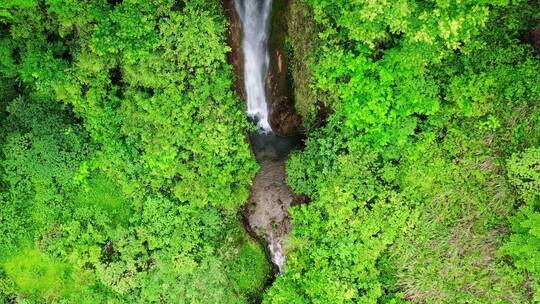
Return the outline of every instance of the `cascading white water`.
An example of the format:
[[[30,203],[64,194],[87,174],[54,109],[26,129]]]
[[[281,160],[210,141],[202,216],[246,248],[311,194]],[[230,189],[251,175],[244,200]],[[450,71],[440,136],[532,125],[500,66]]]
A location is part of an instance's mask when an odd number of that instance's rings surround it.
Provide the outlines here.
[[[288,153],[295,145],[291,138],[282,138],[275,135],[272,131],[269,121],[269,114],[266,91],[266,84],[269,64],[268,43],[270,23],[269,19],[272,6],[272,0],[234,0],[235,8],[241,20],[243,32],[242,49],[244,56],[244,79],[247,98],[247,113],[257,124],[261,132],[250,133],[250,143],[261,167],[254,180],[251,191],[249,205],[256,208],[250,208],[248,215],[249,226],[256,235],[267,240],[272,262],[279,268],[280,274],[285,270],[286,254],[284,247],[285,236],[289,234],[292,227],[286,211],[294,200],[294,194],[285,182],[285,159]]]
[[[243,34],[242,46],[244,57],[244,77],[247,99],[247,112],[248,116],[255,120],[259,128],[266,132],[270,132],[271,128],[269,121],[268,105],[266,99],[266,90],[265,82],[268,71],[269,58],[267,48],[269,25],[269,19],[271,8],[272,0],[234,0],[236,10],[242,22]]]

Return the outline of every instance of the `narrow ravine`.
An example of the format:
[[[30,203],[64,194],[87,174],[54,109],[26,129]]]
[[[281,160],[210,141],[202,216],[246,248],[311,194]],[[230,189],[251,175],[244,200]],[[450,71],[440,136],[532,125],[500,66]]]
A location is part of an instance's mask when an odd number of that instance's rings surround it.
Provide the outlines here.
[[[286,255],[284,244],[286,237],[292,229],[288,209],[296,197],[286,182],[285,162],[290,151],[298,147],[299,139],[295,137],[280,137],[270,133],[252,133],[250,137],[251,146],[261,167],[253,182],[250,196],[246,210],[246,214],[250,228],[257,236],[263,238],[267,243],[272,262],[278,267],[279,271],[283,272],[286,260]]]
[[[270,258],[280,271],[284,271],[286,260],[285,241],[292,228],[288,209],[296,196],[286,184],[285,163],[290,152],[299,146],[300,141],[299,136],[277,136],[283,128],[283,122],[287,123],[288,117],[297,116],[293,108],[288,103],[286,111],[293,114],[284,116],[283,106],[283,98],[276,98],[272,89],[273,85],[272,81],[279,77],[272,77],[271,71],[278,70],[286,75],[286,67],[281,66],[283,61],[279,60],[279,70],[270,65],[275,63],[269,52],[274,50],[268,50],[271,29],[272,5],[272,0],[233,0],[236,15],[231,17],[239,19],[240,31],[237,24],[231,23],[230,34],[235,37],[229,39],[233,52],[233,56],[242,56],[241,66],[239,58],[232,58],[233,65],[243,82],[243,86],[239,93],[246,99],[247,116],[258,126],[258,130],[249,135],[251,147],[261,168],[254,179],[249,200],[245,209],[245,215],[249,229],[259,238],[263,239],[267,245]],[[287,135],[298,134],[293,130],[299,124],[295,120],[293,124],[289,123]],[[271,124],[279,116],[280,124]],[[241,39],[242,43],[238,43],[237,39]],[[240,46],[241,50],[235,49]]]

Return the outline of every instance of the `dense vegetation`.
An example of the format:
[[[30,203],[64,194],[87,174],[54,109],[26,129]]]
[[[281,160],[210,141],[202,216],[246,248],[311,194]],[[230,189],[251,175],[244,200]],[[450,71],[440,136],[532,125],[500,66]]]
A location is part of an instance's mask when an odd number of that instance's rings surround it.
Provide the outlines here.
[[[250,184],[258,168],[243,135],[251,128],[232,86],[234,75],[226,60],[226,21],[220,0],[89,1],[47,0],[3,0],[0,7],[0,303],[255,303],[522,303],[540,303],[540,55],[520,38],[540,21],[539,2],[520,0],[435,0],[353,1],[289,0],[287,44],[297,110],[302,115],[306,137],[306,148],[293,154],[287,165],[288,181],[296,193],[308,195],[310,203],[290,208],[294,229],[286,244],[288,255],[285,273],[264,291],[272,271],[263,248],[243,231],[237,209],[248,199]]]
[[[226,21],[218,1],[116,1],[10,0],[0,3],[0,66],[2,113],[0,240],[0,302],[62,303],[241,303],[258,298],[271,270],[262,248],[246,235],[237,217],[236,208],[246,201],[251,180],[257,169],[243,135],[248,127],[241,104],[231,89],[232,72],[226,61],[227,48],[225,41]]]
[[[296,192],[310,195],[312,203],[292,208],[294,231],[288,243],[289,258],[285,275],[277,279],[264,298],[267,303],[509,303],[540,302],[539,239],[540,215],[538,202],[540,191],[540,59],[530,46],[520,42],[519,37],[538,23],[540,8],[530,1],[354,1],[294,0],[291,4],[289,27],[289,45],[295,65],[291,67],[296,87],[297,106],[309,131],[306,150],[294,155],[287,165],[289,181]],[[324,128],[317,129],[317,108],[333,110]]]

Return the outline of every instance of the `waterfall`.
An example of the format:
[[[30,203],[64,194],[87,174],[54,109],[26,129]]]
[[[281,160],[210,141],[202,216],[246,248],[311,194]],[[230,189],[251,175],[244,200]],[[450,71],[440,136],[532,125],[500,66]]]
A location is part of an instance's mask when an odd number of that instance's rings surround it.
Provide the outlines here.
[[[269,19],[271,8],[272,0],[234,0],[236,10],[242,22],[243,34],[242,46],[244,57],[244,79],[247,98],[247,115],[254,120],[262,131],[267,132],[272,131],[269,121],[269,117],[265,84],[268,71],[269,57],[267,48],[269,31]]]

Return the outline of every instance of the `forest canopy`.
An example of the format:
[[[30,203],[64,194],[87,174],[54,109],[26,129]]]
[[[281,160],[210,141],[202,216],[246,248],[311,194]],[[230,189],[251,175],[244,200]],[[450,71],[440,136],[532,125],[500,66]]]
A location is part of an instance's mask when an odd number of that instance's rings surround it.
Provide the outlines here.
[[[310,131],[304,151],[294,154],[288,163],[287,174],[294,191],[309,195],[313,202],[291,209],[294,229],[289,244],[287,272],[275,282],[265,295],[265,303],[534,303],[540,301],[538,258],[540,251],[539,227],[540,159],[537,148],[540,141],[540,61],[537,52],[524,39],[538,24],[540,8],[537,3],[526,1],[347,1],[292,0],[289,21],[290,49],[295,60],[292,68],[295,79],[297,108],[303,116],[306,129],[317,124],[317,111],[332,109],[325,126]]]
[[[540,303],[540,3],[526,0],[403,0],[379,1],[273,0],[286,10],[276,17],[287,19],[285,46],[296,110],[302,118],[303,148],[291,154],[286,167],[287,181],[295,193],[310,199],[289,209],[293,228],[285,243],[287,260],[284,273],[276,275],[264,244],[246,232],[242,216],[258,166],[246,137],[254,128],[246,117],[244,101],[234,88],[235,76],[227,56],[232,52],[227,40],[230,13],[219,0],[5,0],[0,3],[0,293],[1,303]]]
[[[153,302],[241,303],[259,297],[271,270],[263,249],[243,231],[235,210],[247,199],[250,181],[258,168],[242,135],[248,128],[240,102],[232,90],[232,70],[225,60],[229,49],[225,42],[226,20],[218,1],[125,1],[118,3],[103,1],[7,1],[0,4],[2,103],[3,107],[1,179],[0,296],[4,301],[92,303]]]

